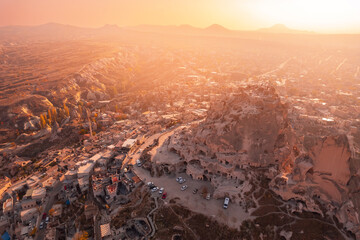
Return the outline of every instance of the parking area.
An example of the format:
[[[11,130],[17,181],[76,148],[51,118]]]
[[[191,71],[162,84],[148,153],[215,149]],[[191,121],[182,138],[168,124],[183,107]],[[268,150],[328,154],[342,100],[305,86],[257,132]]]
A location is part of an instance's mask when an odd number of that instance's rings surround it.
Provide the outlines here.
[[[227,224],[233,227],[238,228],[241,222],[249,217],[248,213],[246,213],[242,207],[236,204],[229,203],[228,209],[224,209],[224,199],[213,199],[212,197],[208,200],[204,199],[202,195],[202,188],[205,186],[212,195],[212,187],[210,182],[194,180],[184,173],[178,175],[174,177],[169,176],[151,177],[148,171],[140,167],[134,166],[134,171],[145,183],[152,182],[159,188],[163,188],[167,195],[166,199],[164,200],[167,204],[172,199],[176,199],[176,202],[186,207],[195,212],[201,213],[205,215],[214,217],[219,221]],[[181,184],[176,180],[177,177],[181,177],[187,180]],[[159,194],[159,189],[155,192],[152,192],[152,195],[161,198],[162,194]],[[180,190],[183,185],[189,186],[184,190]],[[193,191],[194,189],[198,189],[198,192],[194,195]]]

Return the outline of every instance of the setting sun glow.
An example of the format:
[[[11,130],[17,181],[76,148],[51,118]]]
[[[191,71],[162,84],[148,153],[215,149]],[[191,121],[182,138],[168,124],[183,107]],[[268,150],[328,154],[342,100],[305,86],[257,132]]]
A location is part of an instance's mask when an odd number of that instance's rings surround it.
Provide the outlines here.
[[[137,0],[108,0],[104,1],[92,0],[64,0],[60,1],[38,0],[31,1],[25,0],[0,0],[0,26],[11,25],[35,25],[53,22],[82,26],[97,27],[106,24],[116,24],[120,26],[132,26],[141,24],[172,25],[188,24],[198,27],[206,27],[214,23],[219,24],[231,29],[246,30],[254,30],[276,24],[283,24],[291,28],[313,31],[321,33],[360,33],[360,1],[354,0],[254,0],[199,0],[195,1],[185,0],[149,0],[145,1]]]
[[[360,28],[360,16],[359,18],[360,5],[360,1],[344,0],[304,0],[300,1],[294,0],[277,0],[271,1],[255,0],[248,3],[249,10],[259,18],[261,22],[282,23],[295,28],[302,28],[308,30],[318,31],[322,32],[351,31],[359,32]]]

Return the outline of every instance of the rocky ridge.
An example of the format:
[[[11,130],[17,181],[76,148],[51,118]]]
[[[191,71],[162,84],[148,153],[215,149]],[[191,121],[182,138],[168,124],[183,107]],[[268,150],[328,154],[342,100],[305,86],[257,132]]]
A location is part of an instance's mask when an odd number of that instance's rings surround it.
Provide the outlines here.
[[[178,161],[161,162],[162,166],[180,172],[184,171],[193,178],[210,181],[214,187],[214,198],[221,198],[229,195],[234,202],[241,202],[241,198],[254,187],[251,183],[251,172],[255,172],[259,169],[266,169],[266,175],[270,182],[269,187],[285,201],[297,201],[297,211],[306,211],[315,213],[325,216],[336,216],[337,221],[347,230],[356,235],[360,234],[359,214],[360,210],[358,185],[359,179],[358,159],[353,158],[347,135],[337,134],[329,136],[319,136],[309,141],[304,142],[304,136],[294,131],[288,118],[288,106],[282,103],[274,88],[270,86],[249,86],[239,89],[233,93],[215,100],[212,105],[207,117],[201,122],[190,127],[179,130],[160,146],[161,151],[167,150],[179,155]]]

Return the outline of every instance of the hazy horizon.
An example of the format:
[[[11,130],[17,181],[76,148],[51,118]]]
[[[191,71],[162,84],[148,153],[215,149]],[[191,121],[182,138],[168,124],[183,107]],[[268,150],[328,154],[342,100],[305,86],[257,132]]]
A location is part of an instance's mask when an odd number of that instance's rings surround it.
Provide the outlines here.
[[[108,26],[114,26],[125,29],[137,30],[142,31],[140,27],[165,27],[163,28],[170,27],[179,28],[185,26],[192,28],[201,30],[205,30],[216,25],[232,32],[258,32],[278,34],[305,34],[326,35],[360,35],[360,31],[351,33],[345,32],[321,32],[311,31],[304,29],[297,29],[291,28],[284,24],[280,23],[274,24],[270,26],[267,26],[254,29],[232,29],[222,25],[215,23],[202,27],[195,26],[190,24],[173,24],[169,25],[155,24],[149,24],[125,25],[112,24],[106,23],[100,26],[83,26],[72,24],[63,23],[57,22],[45,22],[47,23],[28,25],[24,24],[20,24],[8,25],[0,26],[0,28],[15,27],[35,27],[53,24],[56,25],[60,25],[86,29],[99,29]],[[284,27],[283,31],[278,32],[277,26],[280,26]]]
[[[93,0],[81,0],[74,2],[67,0],[59,2],[40,0],[33,1],[17,0],[0,0],[0,26],[25,25],[40,25],[52,22],[83,27],[99,27],[109,24],[115,24],[119,26],[156,25],[190,25],[195,27],[204,28],[214,24],[218,24],[232,30],[250,31],[270,27],[276,24],[282,24],[291,29],[321,33],[360,33],[360,18],[356,10],[360,8],[360,3],[354,0],[341,1],[337,0],[326,1],[322,0],[314,2],[308,0],[299,2],[294,0],[289,1],[279,0],[269,2],[262,0],[251,1],[247,0],[239,2],[234,0],[220,1],[210,1],[201,0],[194,3],[190,1],[175,1],[169,2],[162,0],[152,0],[144,2],[136,1],[121,1],[109,0],[104,3]]]

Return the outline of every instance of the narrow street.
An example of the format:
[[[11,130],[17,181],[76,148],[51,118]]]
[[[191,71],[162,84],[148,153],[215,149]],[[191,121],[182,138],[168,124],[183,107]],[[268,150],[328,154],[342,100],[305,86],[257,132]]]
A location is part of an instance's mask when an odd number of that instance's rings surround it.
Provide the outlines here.
[[[43,206],[45,206],[39,216],[38,220],[36,224],[36,228],[38,229],[37,234],[36,234],[34,239],[36,240],[40,240],[44,239],[45,236],[47,231],[46,230],[47,225],[45,224],[44,223],[44,228],[42,229],[39,228],[41,221],[45,221],[42,218],[43,214],[46,213],[48,217],[49,211],[53,205],[54,204],[55,196],[59,193],[63,186],[62,182],[58,182],[51,192],[50,193],[48,197],[49,198],[47,202],[42,205]]]

